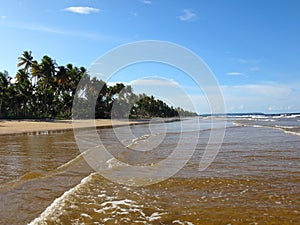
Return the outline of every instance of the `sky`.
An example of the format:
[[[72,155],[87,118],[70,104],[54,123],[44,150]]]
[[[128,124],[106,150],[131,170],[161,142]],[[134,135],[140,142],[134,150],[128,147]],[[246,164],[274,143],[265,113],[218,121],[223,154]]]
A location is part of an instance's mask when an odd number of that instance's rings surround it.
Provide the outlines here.
[[[300,1],[296,0],[191,0],[187,1],[171,0],[67,0],[62,1],[58,0],[47,1],[33,0],[1,0],[0,5],[0,71],[7,70],[12,78],[17,70],[18,57],[26,50],[31,50],[35,59],[39,60],[45,55],[52,57],[60,66],[68,63],[89,68],[101,56],[112,49],[133,42],[148,40],[155,40],[173,43],[188,49],[202,59],[212,72],[222,93],[226,107],[226,112],[262,112],[267,113],[290,112],[300,112]],[[205,92],[189,78],[189,75],[169,65],[162,65],[158,63],[143,63],[130,66],[121,70],[107,82],[111,83],[118,82],[135,85],[140,84],[135,88],[138,93],[147,79],[147,85],[143,91],[149,94],[157,87],[161,87],[161,94],[152,94],[163,99],[171,104],[175,102],[184,108],[203,113],[211,112],[210,105]],[[187,100],[180,95],[184,92],[193,103],[194,109],[186,104]],[[174,92],[174,85],[182,91],[177,96]]]

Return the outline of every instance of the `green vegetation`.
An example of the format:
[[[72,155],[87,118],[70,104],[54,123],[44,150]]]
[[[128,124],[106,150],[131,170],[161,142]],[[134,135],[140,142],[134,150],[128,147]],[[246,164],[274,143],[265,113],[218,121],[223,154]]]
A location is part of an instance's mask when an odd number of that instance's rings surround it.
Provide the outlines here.
[[[0,118],[45,118],[68,119],[72,118],[72,111],[73,101],[79,101],[83,108],[73,117],[88,118],[95,116],[95,118],[111,118],[111,116],[120,118],[124,117],[137,118],[166,117],[185,116],[195,116],[197,113],[192,113],[179,108],[174,109],[162,101],[156,99],[152,96],[148,96],[144,94],[137,95],[133,93],[131,86],[126,86],[122,83],[118,83],[113,86],[108,86],[104,81],[91,78],[84,67],[79,68],[70,64],[63,66],[57,65],[56,61],[45,55],[40,62],[34,60],[31,51],[24,51],[21,57],[18,58],[19,62],[18,65],[19,69],[14,79],[10,77],[7,71],[0,72]],[[95,115],[88,115],[87,110],[96,101]],[[75,99],[76,90],[80,92],[80,97]],[[80,79],[83,79],[82,85],[77,89]],[[112,110],[114,109],[117,105],[117,110]]]

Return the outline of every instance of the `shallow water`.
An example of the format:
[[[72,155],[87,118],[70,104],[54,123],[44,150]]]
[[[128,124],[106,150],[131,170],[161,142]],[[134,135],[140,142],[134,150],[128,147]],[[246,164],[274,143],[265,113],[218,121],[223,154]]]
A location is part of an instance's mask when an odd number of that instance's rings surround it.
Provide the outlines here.
[[[300,224],[300,153],[299,118],[232,118],[226,123],[228,125],[222,147],[214,161],[205,171],[198,171],[200,161],[210,134],[210,119],[202,118],[196,131],[194,126],[188,132],[199,132],[198,144],[192,157],[183,169],[170,178],[160,183],[140,187],[128,186],[115,183],[94,172],[85,161],[77,146],[72,132],[53,133],[46,135],[28,135],[0,136],[0,174],[0,224],[39,224]],[[179,122],[165,125],[157,125],[158,130],[166,129],[167,133],[161,146],[152,152],[140,154],[120,150],[118,142],[111,129],[99,130],[100,137],[107,147],[118,159],[134,164],[155,163],[167,157],[176,146]],[[140,141],[147,142],[149,127],[144,125],[130,127],[137,139],[124,141],[134,145]],[[185,120],[185,124],[194,124],[194,120]],[[115,170],[121,169],[116,165]]]

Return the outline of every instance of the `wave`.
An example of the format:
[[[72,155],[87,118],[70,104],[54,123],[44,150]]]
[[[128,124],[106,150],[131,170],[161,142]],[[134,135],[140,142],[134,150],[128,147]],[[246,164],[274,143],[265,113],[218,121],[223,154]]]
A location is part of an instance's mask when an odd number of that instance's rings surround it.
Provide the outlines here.
[[[159,195],[154,190],[148,189],[138,189],[115,184],[109,181],[104,180],[96,173],[92,173],[80,181],[80,183],[66,191],[62,195],[58,197],[37,217],[30,222],[29,225],[66,224],[64,223],[73,224],[150,224],[193,224],[192,222],[186,221],[182,218],[174,217],[165,206],[164,204],[158,204],[161,200]],[[175,183],[172,180],[171,183],[167,183],[166,188]],[[163,188],[160,192],[166,193]]]
[[[287,134],[290,134],[300,136],[300,131],[293,131],[290,129],[298,129],[298,127],[286,126],[275,125],[273,126],[262,125],[254,124],[250,124],[239,122],[241,121],[237,122],[236,121],[232,123],[236,125],[237,126],[247,126],[257,128],[263,128],[274,129],[279,130]]]
[[[247,119],[251,121],[255,121],[270,122],[275,122],[276,120],[275,119],[271,119],[259,118],[249,118]]]
[[[150,134],[146,134],[141,136],[136,138],[135,138],[130,141],[132,142],[127,145],[126,144],[126,148],[131,148],[141,142],[148,142],[150,137],[152,136]]]
[[[96,173],[93,173],[88,176],[82,179],[80,183],[74,187],[63,193],[64,194],[54,200],[51,205],[47,207],[45,211],[38,217],[29,223],[29,225],[36,225],[34,224],[43,225],[47,225],[48,223],[46,221],[50,216],[52,221],[57,221],[58,217],[64,212],[60,210],[59,209],[65,205],[65,203],[68,199],[69,195],[74,193],[75,191],[79,189],[91,180],[92,178]]]
[[[288,119],[295,118],[299,118],[300,116],[300,114],[290,114],[286,113],[288,114],[271,114],[253,115],[249,114],[241,115],[227,115],[226,118],[235,119],[245,119],[250,120],[271,121],[275,121],[277,119],[290,118]]]
[[[69,172],[76,172],[80,171],[83,173],[89,174],[93,171],[85,159],[93,158],[97,152],[97,148],[91,148],[81,153],[76,156],[76,157],[57,167],[50,171],[35,172],[35,171],[28,172],[14,180],[8,182],[0,185],[0,192],[10,190],[23,184],[27,182],[35,180],[39,180],[49,178],[57,175],[62,174]],[[128,145],[124,148],[135,149],[139,149],[144,146],[147,150],[149,143],[152,147],[154,143],[155,145],[156,138],[164,136],[160,133],[153,134],[148,134],[142,135],[131,140],[128,140]],[[116,166],[113,162],[108,160],[106,163],[109,168]],[[159,144],[160,142],[156,143]]]
[[[81,153],[76,156],[76,157],[57,167],[50,171],[36,172],[34,171],[28,172],[14,180],[8,182],[0,185],[0,192],[10,190],[23,184],[30,181],[44,179],[69,172],[78,172],[79,170],[84,173],[89,173],[92,171],[91,167],[87,163],[86,159],[93,158],[97,152],[97,148],[91,148]],[[124,147],[135,149],[134,147],[138,146],[139,144],[143,145],[147,144],[146,142],[152,143],[154,137],[159,137],[162,135],[157,133],[153,135],[148,134],[137,137],[129,141],[127,146]],[[106,162],[110,169],[112,167],[111,163]]]
[[[133,222],[138,220],[145,224],[150,224],[161,219],[163,215],[168,213],[157,207],[150,208],[145,206],[146,203],[142,202],[144,196],[133,190],[128,189],[128,187],[121,187],[109,182],[102,181],[101,187],[98,186],[100,177],[97,173],[92,173],[81,180],[79,184],[64,192],[61,196],[57,198],[36,218],[29,223],[29,225],[46,225],[49,223],[61,224],[66,220],[71,224],[78,224],[78,218],[89,221],[94,220],[100,223],[114,222],[115,225],[118,222],[126,220],[126,222]],[[130,190],[133,196],[120,196],[118,193],[123,190],[127,192]],[[86,206],[83,209],[82,206]],[[79,224],[85,224],[84,222]],[[113,190],[112,192],[108,190]]]
[[[10,181],[4,184],[0,185],[0,192],[6,191],[22,185],[30,181],[46,179],[52,177],[69,172],[75,172],[90,173],[92,170],[86,162],[84,158],[84,156],[88,154],[90,150],[87,150],[87,151],[78,155],[74,158],[60,166],[56,168],[51,171],[37,172],[33,171],[26,173],[15,180]]]
[[[249,126],[257,128],[266,128],[266,126],[254,124],[245,124],[240,122],[236,122],[236,121],[232,123],[236,126],[244,127],[242,126]],[[270,127],[268,128],[273,128],[271,127]]]
[[[300,117],[300,115],[288,115],[284,117],[291,118],[296,118]]]
[[[16,187],[21,185],[22,184],[32,180],[36,180],[45,178],[49,176],[49,173],[45,172],[46,173],[34,172],[30,172],[26,173],[15,180],[6,182],[6,183],[0,185],[0,192],[2,192],[10,190]]]
[[[275,125],[275,127],[285,129],[293,129],[296,127],[294,126],[285,126],[279,125]]]
[[[300,136],[300,132],[296,132],[284,130],[284,133],[289,134]],[[283,129],[282,128],[282,130],[283,130]]]

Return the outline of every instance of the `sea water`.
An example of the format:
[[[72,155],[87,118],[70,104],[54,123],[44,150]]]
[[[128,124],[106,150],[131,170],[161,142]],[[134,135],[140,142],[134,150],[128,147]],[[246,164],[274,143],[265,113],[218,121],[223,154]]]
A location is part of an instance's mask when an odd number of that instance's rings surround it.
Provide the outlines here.
[[[125,150],[119,151],[120,146],[131,147],[143,142],[147,147],[147,143],[155,133],[150,133],[148,125],[137,125],[130,128],[136,138],[125,140],[120,144],[113,129],[98,129],[99,136],[110,152],[120,160],[136,165],[147,164],[155,164],[168,157],[177,146],[182,123],[193,128],[185,132],[197,133],[198,143],[191,158],[181,170],[171,177],[158,183],[143,186],[131,186],[113,182],[93,170],[84,159],[84,154],[79,151],[72,132],[53,133],[42,135],[17,135],[0,137],[0,172],[0,224],[190,224],[300,224],[300,117],[290,116],[273,117],[269,116],[246,116],[226,118],[226,135],[217,156],[209,167],[203,171],[199,171],[199,163],[210,138],[212,117],[197,117],[166,124],[156,124],[156,131],[164,130],[164,142],[153,151],[134,154]],[[107,162],[116,171],[121,167],[117,164]],[[220,117],[213,120],[223,122],[225,118]],[[194,126],[197,121],[200,126]]]

